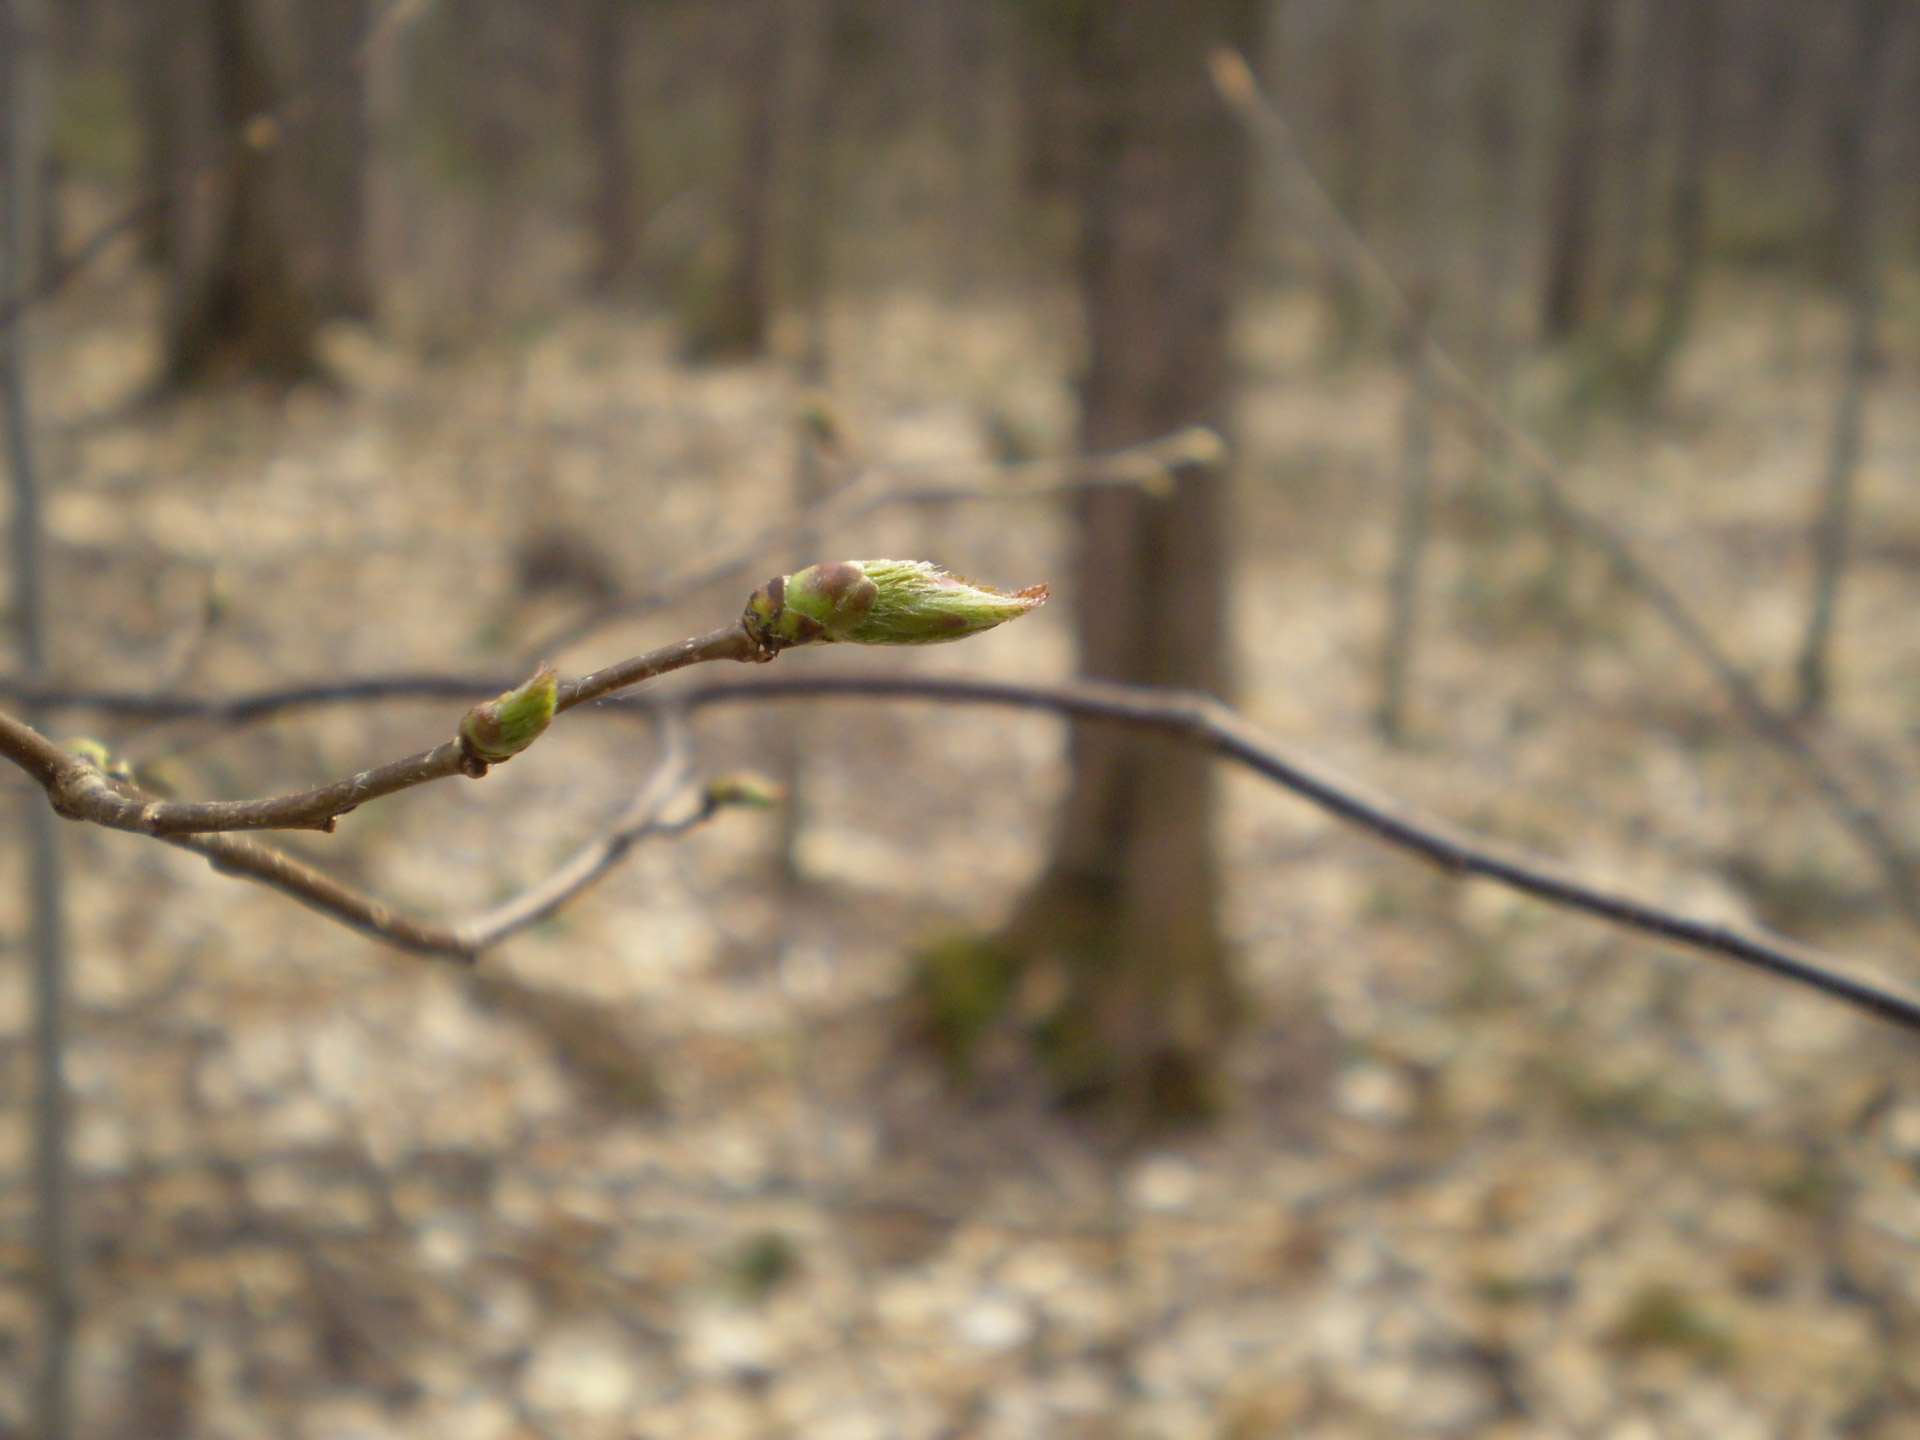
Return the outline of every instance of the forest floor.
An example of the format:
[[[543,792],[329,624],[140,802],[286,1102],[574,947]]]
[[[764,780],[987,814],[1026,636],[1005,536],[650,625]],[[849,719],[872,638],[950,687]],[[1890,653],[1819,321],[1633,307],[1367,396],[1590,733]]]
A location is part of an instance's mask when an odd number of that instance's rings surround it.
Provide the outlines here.
[[[917,945],[998,922],[1040,864],[1062,779],[1063,730],[1046,716],[844,702],[700,715],[700,765],[796,774],[793,815],[729,813],[675,842],[646,845],[589,896],[469,972],[396,954],[166,847],[70,829],[83,1434],[322,1440],[658,1437],[1595,1437],[1920,1437],[1920,1065],[1909,1037],[1779,983],[1429,872],[1246,775],[1222,775],[1226,917],[1251,1005],[1228,1059],[1235,1101],[1212,1131],[1113,1154],[1015,1080],[957,1091],[917,1039],[908,982]],[[792,503],[800,396],[785,361],[688,372],[663,323],[585,307],[508,339],[434,358],[357,331],[330,340],[341,387],[130,406],[151,366],[145,293],[133,287],[53,311],[37,353],[62,678],[214,695],[312,677],[501,668],[614,588],[638,593]],[[1919,952],[1856,846],[1601,558],[1540,522],[1524,479],[1443,419],[1407,741],[1387,746],[1372,725],[1407,385],[1385,361],[1328,365],[1309,298],[1247,308],[1233,584],[1238,705],[1275,735],[1420,806],[1699,916],[1759,921],[1907,976]],[[1625,527],[1774,697],[1785,700],[1843,338],[1839,311],[1801,293],[1727,282],[1657,410],[1543,419],[1578,495]],[[912,467],[1063,448],[1072,427],[1064,304],[892,296],[835,313],[832,406],[857,461]],[[578,715],[483,784],[443,784],[370,807],[300,848],[413,911],[454,916],[510,893],[595,830],[645,775],[653,741],[633,720]],[[1920,830],[1920,361],[1909,326],[1875,382],[1826,745],[1913,848]],[[887,508],[815,540],[820,558],[913,554],[1006,587],[1053,581],[1057,603],[989,637],[915,655],[799,652],[780,664],[1041,678],[1071,671],[1068,526],[1058,502],[985,500]],[[324,710],[231,736],[74,718],[188,796],[244,794],[332,777],[444,737],[457,705]],[[23,1432],[32,1363],[28,1000],[16,845],[0,865],[0,1433]],[[756,574],[552,655],[571,674],[732,617]],[[1521,409],[1546,416],[1547,372],[1512,387]]]

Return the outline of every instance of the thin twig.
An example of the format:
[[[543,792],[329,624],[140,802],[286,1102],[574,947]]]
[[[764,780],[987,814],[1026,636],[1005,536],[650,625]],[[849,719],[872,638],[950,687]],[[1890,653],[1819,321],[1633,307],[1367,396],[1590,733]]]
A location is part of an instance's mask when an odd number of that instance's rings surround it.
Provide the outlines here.
[[[1920,928],[1920,867],[1871,807],[1857,796],[1817,746],[1786,715],[1766,702],[1753,681],[1717,642],[1689,604],[1643,560],[1618,528],[1572,500],[1556,462],[1534,437],[1508,417],[1429,331],[1422,342],[1427,369],[1470,417],[1519,461],[1545,514],[1595,547],[1709,672],[1741,721],[1798,769],[1825,806],[1875,863],[1894,903],[1911,925]],[[1262,93],[1243,57],[1224,49],[1214,54],[1214,76],[1222,98],[1247,126],[1287,187],[1307,204],[1341,258],[1373,290],[1397,326],[1411,325],[1417,317],[1407,296],[1324,189],[1300,151],[1283,116]]]
[[[61,749],[21,722],[0,713],[0,758],[11,759],[41,784],[59,814],[112,828],[161,837],[265,829],[333,830],[338,817],[369,801],[437,780],[474,773],[466,747],[459,738],[326,785],[276,797],[234,801],[176,801],[156,799],[78,754]],[[746,661],[761,658],[756,644],[737,623],[626,660],[560,686],[555,708],[560,713],[653,677],[695,664],[720,660]],[[228,856],[240,864],[238,850]]]
[[[1325,809],[1458,875],[1478,875],[1541,899],[1773,973],[1905,1026],[1920,1030],[1920,999],[1821,952],[1759,931],[1702,922],[1580,882],[1546,861],[1505,849],[1408,810],[1310,759],[1286,751],[1232,709],[1200,693],[1087,681],[1021,684],[939,676],[881,675],[846,676],[818,675],[700,683],[656,696],[644,693],[612,702],[616,710],[667,704],[690,708],[788,698],[913,698],[1038,709],[1076,718],[1149,727],[1179,736],[1260,773]],[[201,713],[223,713],[236,707],[276,708],[285,695],[298,693],[306,704],[362,698],[354,684],[313,687],[206,705]],[[381,693],[392,698],[417,693],[445,696],[452,685],[468,685],[461,695],[486,693],[494,683],[425,675],[411,692],[404,676],[381,680]],[[49,705],[115,698],[132,711],[136,697],[68,696],[45,692]],[[189,714],[184,701],[170,700],[168,714]]]
[[[680,714],[669,711],[664,718],[665,750],[651,774],[609,829],[537,883],[505,903],[462,922],[441,924],[403,916],[381,901],[248,835],[214,834],[164,835],[166,842],[205,856],[215,870],[259,882],[358,932],[413,953],[470,961],[558,909],[604,875],[641,839],[651,835],[679,833],[712,815],[717,807],[710,800],[683,821],[661,822],[659,813],[687,783],[691,773],[691,753]]]
[[[1177,736],[1256,772],[1332,814],[1457,876],[1478,876],[1551,903],[1779,975],[1907,1028],[1920,1031],[1920,998],[1887,980],[1858,972],[1845,962],[1789,940],[1752,929],[1695,920],[1649,903],[1583,882],[1543,859],[1497,845],[1412,810],[1334,771],[1322,762],[1288,751],[1223,703],[1197,692],[1091,681],[1011,683],[942,676],[888,675],[787,675],[746,682],[707,681],[674,691],[669,697],[635,696],[621,704],[673,703],[691,708],[783,698],[910,698],[1040,709],[1069,717],[1151,728]]]
[[[841,524],[893,504],[1044,498],[1088,488],[1126,486],[1157,492],[1168,488],[1173,470],[1218,456],[1224,444],[1214,430],[1196,426],[1103,455],[1046,458],[1009,465],[966,465],[904,471],[895,467],[869,468],[838,488],[720,551],[668,577],[644,594],[616,599],[593,610],[528,646],[525,657],[557,655],[611,624],[671,607],[707,586],[737,578],[765,557],[791,547],[795,533],[818,534],[830,525]],[[929,477],[917,485],[902,487],[901,478],[915,474]]]

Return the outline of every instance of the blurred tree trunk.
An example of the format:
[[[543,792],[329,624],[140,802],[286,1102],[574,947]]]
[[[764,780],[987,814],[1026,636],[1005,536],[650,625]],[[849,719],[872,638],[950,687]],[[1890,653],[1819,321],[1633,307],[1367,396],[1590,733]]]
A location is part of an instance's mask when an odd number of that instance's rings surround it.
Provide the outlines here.
[[[638,229],[641,184],[640,159],[628,128],[626,100],[627,37],[631,0],[585,0],[581,17],[582,119],[592,159],[593,183],[589,214],[593,245],[588,284],[596,291],[607,293],[630,279],[637,269]]]
[[[1608,331],[1617,332],[1644,292],[1647,224],[1658,167],[1655,140],[1660,116],[1661,88],[1666,72],[1664,53],[1672,44],[1671,13],[1686,7],[1687,0],[1656,4],[1641,0],[1624,8],[1623,19],[1632,22],[1631,52],[1625,68],[1628,95],[1615,149],[1614,167],[1618,177],[1617,209],[1612,225],[1616,238],[1610,257],[1603,306]]]
[[[683,352],[692,361],[714,361],[750,358],[766,352],[771,308],[772,227],[777,178],[776,153],[782,93],[781,10],[776,0],[742,0],[735,18],[741,24],[732,90],[739,104],[737,157],[722,216],[697,254],[685,297]]]
[[[1566,339],[1584,324],[1592,300],[1596,250],[1596,215],[1605,103],[1611,56],[1612,0],[1578,0],[1562,90],[1562,116],[1547,219],[1547,259],[1541,322],[1543,337],[1551,342]]]
[[[283,149],[280,132],[269,119],[277,97],[255,12],[246,0],[143,0],[147,40],[140,63],[154,72],[145,93],[156,108],[149,119],[154,147],[153,171],[165,197],[156,249],[166,268],[163,386],[175,387],[249,375],[289,383],[318,374],[314,345],[319,309],[312,284],[302,278],[295,259],[286,211],[273,187],[272,162]]]
[[[375,291],[367,254],[368,186],[371,146],[364,57],[359,53],[371,18],[369,0],[301,0],[299,16],[311,112],[290,150],[302,179],[300,259],[304,273],[311,277],[316,307],[320,314],[370,321],[374,312]]]
[[[1686,337],[1704,260],[1707,171],[1712,132],[1715,79],[1714,50],[1717,0],[1683,0],[1678,26],[1678,121],[1671,197],[1669,269],[1661,291],[1643,371],[1645,389],[1652,394],[1662,386],[1668,366]]]
[[[1242,139],[1208,82],[1209,49],[1230,42],[1251,53],[1259,6],[1251,0],[1112,0],[1086,8],[1071,43],[1085,110],[1072,165],[1080,222],[1077,268],[1089,353],[1081,388],[1080,447],[1090,453],[1126,446],[1194,423],[1223,424],[1228,386],[1227,329],[1232,243],[1246,188]],[[1209,761],[1192,748],[1111,728],[1079,726],[1072,737],[1073,780],[1050,868],[1002,937],[1021,977],[1016,986],[1066,1096],[1097,1103],[1135,1125],[1153,1126],[1203,1116],[1214,1103],[1220,1049],[1235,1009],[1226,949],[1217,926]],[[1183,469],[1170,500],[1111,487],[1090,491],[1079,501],[1080,543],[1074,578],[1082,673],[1091,677],[1218,690],[1224,680],[1224,477],[1217,468]]]
[[[1333,159],[1329,188],[1349,222],[1363,234],[1369,233],[1377,216],[1369,203],[1379,192],[1381,108],[1378,80],[1383,42],[1377,0],[1348,0],[1339,8],[1343,22],[1332,52],[1328,136]],[[1325,307],[1327,351],[1335,358],[1350,356],[1367,336],[1368,310],[1363,290],[1351,267],[1330,254],[1324,256],[1321,289]]]
[[[1874,273],[1872,231],[1874,188],[1873,124],[1894,0],[1856,0],[1853,56],[1844,89],[1835,97],[1830,136],[1835,192],[1830,244],[1832,263],[1849,294],[1849,334],[1819,515],[1813,528],[1814,582],[1808,620],[1796,666],[1798,714],[1811,718],[1826,709],[1830,687],[1831,641],[1851,527],[1855,478],[1864,444],[1864,400],[1873,370],[1875,322],[1879,295]]]

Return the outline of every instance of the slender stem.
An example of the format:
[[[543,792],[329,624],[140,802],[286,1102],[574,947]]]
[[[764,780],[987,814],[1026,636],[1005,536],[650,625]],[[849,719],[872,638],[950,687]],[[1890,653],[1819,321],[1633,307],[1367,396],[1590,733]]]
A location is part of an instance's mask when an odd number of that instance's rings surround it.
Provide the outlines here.
[[[1752,930],[1699,921],[1576,879],[1544,859],[1513,851],[1413,811],[1312,759],[1288,752],[1227,706],[1201,693],[1091,681],[1016,684],[931,675],[787,675],[746,682],[706,682],[676,692],[670,699],[689,708],[791,697],[912,697],[951,703],[1006,705],[1049,711],[1078,719],[1147,727],[1174,734],[1263,775],[1332,814],[1459,876],[1478,876],[1558,905],[1781,976],[1909,1029],[1920,1030],[1920,996],[1793,941]]]
[[[1013,684],[954,677],[898,675],[811,675],[696,684],[661,696],[630,696],[624,706],[663,704],[691,707],[789,698],[880,697],[1025,707],[1083,719],[1149,727],[1178,736],[1255,770],[1327,810],[1454,873],[1481,876],[1527,894],[1692,948],[1768,971],[1911,1029],[1920,1030],[1920,997],[1812,949],[1762,932],[1702,922],[1578,881],[1547,861],[1514,852],[1421,816],[1312,760],[1289,753],[1221,703],[1198,693],[1087,681]],[[579,857],[494,915],[451,928],[400,922],[374,900],[343,890],[343,903],[334,903],[331,879],[308,885],[295,872],[303,867],[238,836],[168,837],[225,863],[221,867],[287,890],[303,902],[402,948],[464,957],[502,938],[494,923],[509,911],[547,913],[570,894],[568,877],[585,868]],[[468,684],[475,694],[493,685],[424,675],[413,692],[401,676],[379,681],[382,695],[446,695],[450,685]],[[360,697],[357,683],[338,687],[314,686],[239,702],[275,706],[296,693],[306,705]],[[595,876],[618,858],[625,816],[609,835],[591,846]],[[679,829],[650,821],[640,834]],[[49,702],[74,703],[74,697],[48,695]],[[209,704],[208,713],[225,713],[227,706]]]
[[[1375,722],[1383,738],[1396,743],[1405,738],[1422,564],[1427,537],[1432,485],[1432,404],[1421,332],[1404,335],[1402,344],[1407,390],[1403,415],[1399,513],[1388,587],[1389,614],[1381,667],[1381,691]]]
[[[737,542],[668,577],[644,594],[617,598],[549,634],[530,647],[526,658],[558,654],[609,624],[669,607],[715,583],[737,578],[763,558],[793,544],[795,535],[815,534],[881,508],[898,504],[1045,498],[1099,488],[1130,487],[1156,493],[1170,491],[1172,470],[1219,455],[1224,444],[1214,430],[1193,426],[1106,454],[1047,458],[1006,465],[936,466],[934,478],[903,487],[898,483],[910,473],[886,466],[866,471]]]
[[[457,739],[331,783],[295,793],[252,800],[195,802],[156,800],[78,756],[65,752],[19,721],[0,714],[0,758],[12,759],[43,785],[59,814],[113,828],[161,837],[265,829],[313,829],[331,832],[338,817],[371,800],[465,772],[468,761]],[[572,709],[616,691],[690,665],[720,660],[750,661],[758,658],[757,647],[738,623],[631,658],[560,686],[555,711]]]
[[[506,939],[556,911],[616,866],[637,841],[651,834],[676,833],[709,817],[716,808],[711,802],[683,821],[663,824],[658,816],[691,776],[691,749],[677,711],[667,715],[665,753],[641,788],[610,828],[517,897],[460,923],[442,924],[414,919],[251,836],[224,834],[166,836],[165,842],[205,856],[216,871],[261,883],[360,933],[409,952],[471,962]]]

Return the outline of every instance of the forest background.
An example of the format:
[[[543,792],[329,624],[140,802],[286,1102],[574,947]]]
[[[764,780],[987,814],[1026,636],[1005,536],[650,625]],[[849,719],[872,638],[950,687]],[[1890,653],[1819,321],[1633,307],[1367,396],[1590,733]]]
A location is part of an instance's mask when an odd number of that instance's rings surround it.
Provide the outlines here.
[[[1920,9],[1905,0],[1346,0],[1028,0],[174,0],[12,1],[5,35],[13,284],[0,286],[31,423],[8,431],[41,482],[45,607],[8,690],[179,796],[255,795],[334,777],[446,736],[448,700],[314,707],[246,726],[57,701],[46,689],[207,698],[361,675],[495,674],[540,657],[573,674],[732,617],[755,581],[814,559],[913,554],[1008,588],[1049,581],[1055,602],[993,635],[900,659],[842,648],[782,657],[779,670],[1033,681],[1091,672],[1214,687],[1260,725],[1401,797],[1691,915],[1780,931],[1910,975],[1920,903],[1920,494]],[[1818,997],[1415,866],[1255,779],[1032,714],[863,699],[702,710],[693,726],[699,774],[762,770],[786,801],[643,843],[592,893],[469,968],[407,957],[154,844],[65,826],[65,1194],[51,1229],[31,888],[40,795],[12,781],[0,892],[0,1435],[303,1436],[1904,1436],[1920,1434],[1920,1110],[1910,1040]],[[506,897],[607,822],[660,750],[631,711],[569,723],[492,778],[389,799],[289,848],[410,912],[446,917]],[[1053,461],[1151,443],[1202,421],[1229,442],[1106,471]],[[1229,106],[1207,67],[1214,45],[1240,46],[1275,110]],[[686,579],[786,517],[757,569]],[[831,497],[862,483],[917,496],[849,514]]]

